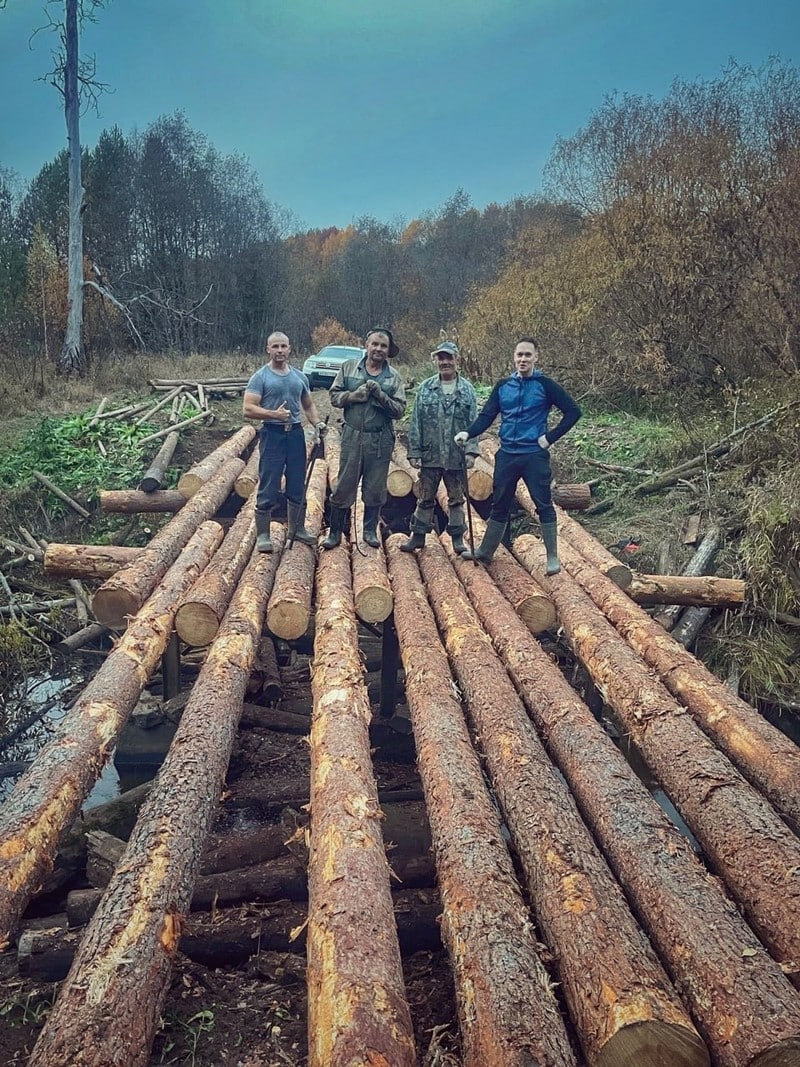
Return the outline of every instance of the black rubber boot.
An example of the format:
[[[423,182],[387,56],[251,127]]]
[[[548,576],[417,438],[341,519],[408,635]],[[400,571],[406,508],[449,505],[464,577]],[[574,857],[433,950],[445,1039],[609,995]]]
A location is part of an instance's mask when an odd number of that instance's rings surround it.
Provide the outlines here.
[[[287,514],[288,518],[287,535],[288,540],[295,540],[308,545],[315,545],[317,539],[312,533],[305,529],[304,523],[306,510],[305,504],[301,505],[295,503],[287,500]]]
[[[380,505],[364,505],[363,540],[369,546],[375,548],[380,547],[381,542],[378,536],[377,530],[377,526],[380,514]]]
[[[271,510],[266,512],[256,510],[255,514],[256,530],[257,534],[256,547],[259,552],[268,553],[273,551],[273,544],[270,535],[270,524]]]
[[[341,542],[344,527],[348,509],[336,507],[332,505],[330,509],[330,523],[328,535],[321,544],[322,548],[327,550],[338,546]]]
[[[426,533],[417,528],[412,526],[411,534],[410,538],[399,546],[401,551],[409,553],[415,551],[424,547]]]
[[[501,542],[506,528],[507,523],[491,519],[487,523],[485,532],[480,545],[473,554],[468,548],[462,555],[462,559],[474,559],[486,563],[491,562],[497,549]]]
[[[466,530],[464,505],[453,505],[450,509],[448,520],[447,533],[450,535],[454,551],[458,554],[463,554],[466,550],[466,546],[463,539],[464,534]]]
[[[557,550],[557,522],[543,523],[540,528],[543,541],[547,552],[546,571],[546,575],[553,575],[560,572],[561,568]]]

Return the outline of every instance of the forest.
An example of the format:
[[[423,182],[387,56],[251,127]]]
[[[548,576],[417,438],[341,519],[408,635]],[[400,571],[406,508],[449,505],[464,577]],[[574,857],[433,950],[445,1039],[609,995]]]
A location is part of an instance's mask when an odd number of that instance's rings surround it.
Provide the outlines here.
[[[425,356],[442,330],[460,340],[466,374],[486,382],[508,367],[510,346],[520,332],[535,333],[547,355],[547,367],[577,392],[612,399],[658,396],[666,391],[737,389],[747,380],[789,381],[800,365],[800,81],[793,65],[773,59],[757,70],[731,63],[715,82],[675,82],[664,99],[609,95],[583,129],[553,145],[543,193],[478,209],[460,187],[442,206],[408,222],[361,217],[345,228],[294,232],[290,212],[273,203],[244,156],[224,156],[179,113],[158,117],[141,131],[106,130],[81,156],[85,190],[83,372],[145,353],[258,353],[269,330],[283,328],[301,353],[331,341],[357,339],[378,320],[391,325],[407,358]],[[32,383],[55,366],[67,315],[68,161],[66,148],[24,186],[10,168],[0,165],[0,354],[17,381]]]

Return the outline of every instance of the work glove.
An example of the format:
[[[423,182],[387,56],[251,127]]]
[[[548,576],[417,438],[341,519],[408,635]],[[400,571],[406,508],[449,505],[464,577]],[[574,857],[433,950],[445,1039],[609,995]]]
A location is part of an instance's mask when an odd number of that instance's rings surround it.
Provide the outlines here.
[[[369,394],[366,382],[356,389],[348,393],[348,403],[365,403],[368,399]]]
[[[464,448],[466,444],[469,439],[469,434],[465,431],[461,431],[456,433],[454,437],[454,441],[459,447]]]
[[[322,420],[315,424],[315,429],[318,439],[324,437],[327,432],[328,428],[328,423]]]
[[[537,442],[540,448],[546,451],[550,449],[550,443],[547,438],[543,433],[537,440]]]
[[[472,454],[465,457],[465,465],[468,470],[474,468],[475,464],[475,458]]]
[[[419,458],[413,458],[409,457],[409,463],[412,468],[417,470],[421,469],[422,465],[422,460]]]
[[[378,382],[374,380],[368,380],[365,384],[366,389],[369,396],[375,396],[381,394],[381,388]]]

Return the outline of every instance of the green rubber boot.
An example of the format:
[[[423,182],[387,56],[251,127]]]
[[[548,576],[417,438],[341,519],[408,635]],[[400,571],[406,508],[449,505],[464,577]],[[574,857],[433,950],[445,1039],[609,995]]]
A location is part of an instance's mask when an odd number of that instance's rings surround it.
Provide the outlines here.
[[[541,535],[547,552],[546,571],[547,575],[553,575],[560,572],[561,568],[557,548],[557,522],[541,524]]]
[[[255,510],[255,517],[257,537],[256,547],[259,552],[268,553],[273,551],[273,545],[270,534],[270,525],[271,510],[266,512]]]
[[[347,508],[341,508],[331,505],[330,512],[330,522],[328,535],[321,544],[322,549],[328,550],[336,547],[341,543],[347,512]]]
[[[287,530],[288,541],[295,540],[308,545],[312,546],[316,544],[316,538],[312,533],[305,529],[304,523],[306,511],[306,504],[300,505],[287,500],[287,515],[288,519]]]
[[[507,523],[491,519],[487,523],[485,532],[480,545],[475,551],[474,556],[468,548],[460,557],[469,560],[474,559],[484,563],[491,562],[505,532]]]

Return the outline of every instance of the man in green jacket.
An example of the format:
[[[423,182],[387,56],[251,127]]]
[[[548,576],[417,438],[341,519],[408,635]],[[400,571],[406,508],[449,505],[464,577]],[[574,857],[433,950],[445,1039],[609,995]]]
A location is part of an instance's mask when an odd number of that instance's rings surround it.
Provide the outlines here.
[[[331,495],[330,526],[328,535],[322,543],[322,549],[331,549],[340,544],[348,510],[355,502],[359,479],[364,507],[363,540],[372,547],[380,547],[377,529],[381,507],[387,496],[387,477],[395,436],[392,423],[403,415],[407,403],[402,376],[388,364],[400,351],[390,331],[383,327],[375,327],[367,333],[365,353],[362,358],[349,360],[342,365],[330,390],[331,405],[344,411],[344,420],[341,435],[339,478],[336,489]]]
[[[420,470],[419,500],[411,521],[411,538],[400,546],[402,551],[411,552],[424,546],[426,532],[432,529],[437,490],[442,479],[448,494],[448,531],[455,551],[460,554],[466,550],[463,538],[465,530],[465,502],[464,465],[470,469],[478,452],[477,440],[470,441],[466,448],[467,456],[454,441],[454,434],[467,429],[477,417],[477,399],[472,383],[459,374],[457,368],[459,350],[455,342],[443,341],[431,355],[437,367],[437,373],[422,382],[417,392],[410,420],[408,439],[408,458],[412,466]]]

